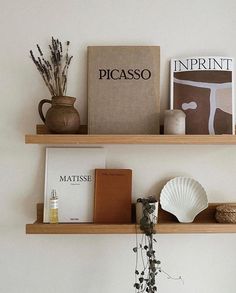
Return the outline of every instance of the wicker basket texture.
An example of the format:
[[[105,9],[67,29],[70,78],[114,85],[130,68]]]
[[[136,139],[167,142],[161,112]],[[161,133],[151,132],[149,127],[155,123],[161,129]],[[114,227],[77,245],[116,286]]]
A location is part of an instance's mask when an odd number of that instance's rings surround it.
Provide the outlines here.
[[[215,217],[217,222],[222,223],[236,223],[236,204],[225,204],[216,207],[216,212]]]

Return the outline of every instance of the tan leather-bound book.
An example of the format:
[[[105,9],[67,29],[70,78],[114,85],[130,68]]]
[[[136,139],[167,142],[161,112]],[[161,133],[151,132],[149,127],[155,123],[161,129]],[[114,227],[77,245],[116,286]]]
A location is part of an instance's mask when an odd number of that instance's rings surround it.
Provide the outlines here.
[[[95,169],[95,180],[94,219],[94,223],[131,223],[131,204],[132,182],[132,170],[128,169]]]

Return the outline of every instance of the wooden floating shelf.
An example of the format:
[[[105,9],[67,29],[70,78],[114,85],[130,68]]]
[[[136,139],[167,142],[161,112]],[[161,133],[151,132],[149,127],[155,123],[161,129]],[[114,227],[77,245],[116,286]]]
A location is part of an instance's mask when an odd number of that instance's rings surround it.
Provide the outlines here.
[[[25,144],[69,144],[73,145],[88,144],[138,144],[170,144],[203,145],[224,145],[232,145],[236,144],[236,135],[180,135],[176,136],[172,135],[78,135],[59,135],[47,134],[43,135],[25,135]]]
[[[51,224],[36,223],[32,224],[26,224],[26,233],[29,234],[135,234],[137,229],[137,233],[141,233],[137,225],[133,224],[82,224]],[[157,234],[187,234],[204,233],[236,233],[236,224],[228,224],[206,223],[203,224],[199,223],[184,224],[178,223],[161,223],[156,225],[156,230]]]
[[[88,145],[93,144],[155,144],[196,144],[200,145],[213,144],[236,144],[236,135],[90,135],[86,134],[87,132],[87,125],[82,125],[80,129],[81,133],[75,135],[65,134],[50,134],[44,125],[37,125],[36,130],[37,134],[31,134],[25,135],[25,143],[30,144],[66,144],[77,145],[84,144]]]
[[[224,144],[236,144],[236,135],[213,135],[215,136],[207,135],[181,135],[177,136],[169,135],[25,135],[25,144],[70,144],[74,145],[87,144],[147,144],[184,144],[188,145],[193,144],[202,145],[213,144],[217,145]]]
[[[52,224],[42,223],[43,208],[43,204],[37,204],[37,220],[35,223],[26,225],[26,233],[29,234],[129,234],[142,233],[139,228],[139,225],[133,224],[103,224],[83,223],[79,223],[65,224],[67,223]],[[172,215],[160,209],[159,210],[159,222],[156,226],[156,230],[157,234],[168,234],[213,233],[236,233],[236,224],[222,224],[216,223],[214,216],[215,212],[215,208],[217,204],[214,203],[209,205],[208,209],[205,210],[199,214],[196,218],[193,223],[188,224],[178,223],[176,218]]]

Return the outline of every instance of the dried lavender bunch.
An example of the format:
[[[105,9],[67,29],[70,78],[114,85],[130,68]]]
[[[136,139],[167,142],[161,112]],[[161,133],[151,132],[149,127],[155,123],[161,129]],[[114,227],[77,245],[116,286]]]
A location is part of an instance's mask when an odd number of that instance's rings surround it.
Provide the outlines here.
[[[49,45],[50,55],[49,60],[46,59],[39,45],[37,43],[37,49],[40,56],[36,58],[32,50],[30,50],[30,56],[35,65],[43,79],[52,96],[61,96],[66,95],[67,88],[68,72],[69,67],[73,56],[68,55],[70,42],[68,40],[66,43],[65,53],[63,52],[63,48],[62,44],[59,40],[52,37],[51,44]]]

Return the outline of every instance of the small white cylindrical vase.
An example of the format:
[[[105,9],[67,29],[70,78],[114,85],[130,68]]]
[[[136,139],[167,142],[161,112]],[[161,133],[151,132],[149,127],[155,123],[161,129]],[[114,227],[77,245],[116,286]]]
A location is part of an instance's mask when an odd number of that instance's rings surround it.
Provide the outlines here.
[[[164,122],[164,134],[181,135],[185,134],[186,129],[185,124],[186,118],[186,114],[181,110],[167,110],[165,111]]]
[[[142,202],[137,202],[136,205],[136,223],[139,224],[140,224],[140,221],[143,216],[143,206]],[[155,224],[157,223],[158,215],[158,202],[153,202],[155,203],[150,203],[150,205],[155,205],[155,209],[153,213],[151,214],[150,215],[151,221]]]

